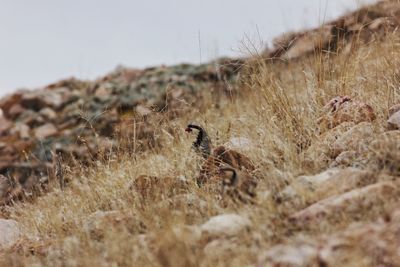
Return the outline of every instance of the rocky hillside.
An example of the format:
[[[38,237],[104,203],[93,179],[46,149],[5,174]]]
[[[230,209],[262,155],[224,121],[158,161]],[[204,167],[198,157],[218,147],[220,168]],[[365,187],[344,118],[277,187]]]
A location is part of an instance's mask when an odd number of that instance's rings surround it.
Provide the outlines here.
[[[266,266],[399,266],[400,196],[400,53],[399,46],[400,2],[393,0],[366,7],[313,30],[287,34],[275,40],[273,48],[266,49],[261,56],[242,59],[222,59],[199,66],[181,65],[140,70],[121,68],[95,81],[64,80],[38,90],[17,92],[1,100],[0,149],[0,261],[1,266]],[[187,123],[203,126],[205,130],[196,141],[197,130]]]
[[[35,187],[48,182],[48,178],[54,174],[54,165],[55,155],[59,155],[65,161],[77,160],[81,162],[87,162],[96,158],[100,154],[104,155],[124,146],[132,150],[130,140],[137,138],[139,143],[133,148],[137,151],[156,146],[157,142],[153,127],[156,127],[161,115],[167,114],[164,119],[170,119],[179,115],[184,109],[201,102],[199,91],[233,92],[240,68],[243,64],[242,60],[222,59],[211,63],[197,66],[184,64],[170,67],[164,66],[139,70],[120,67],[113,72],[96,81],[81,81],[74,79],[63,80],[38,90],[28,91],[19,91],[0,100],[1,115],[0,132],[0,173],[15,180],[22,185],[23,191],[30,191]],[[3,192],[0,196],[0,202],[6,203],[17,196],[7,196]]]

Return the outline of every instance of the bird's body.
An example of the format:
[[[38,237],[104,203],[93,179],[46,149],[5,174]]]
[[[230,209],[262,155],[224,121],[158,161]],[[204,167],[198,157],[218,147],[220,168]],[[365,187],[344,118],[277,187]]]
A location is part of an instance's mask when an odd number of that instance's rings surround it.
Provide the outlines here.
[[[254,177],[247,173],[241,172],[233,168],[229,167],[222,167],[219,169],[221,177],[223,188],[223,193],[231,197],[234,201],[239,200],[244,203],[253,203],[253,199],[256,195],[255,190],[257,186],[257,182]]]
[[[221,166],[226,165],[238,170],[252,171],[256,169],[250,159],[246,156],[234,150],[229,149],[223,146],[219,146],[212,150],[212,144],[210,139],[203,127],[193,124],[189,124],[185,130],[189,132],[196,128],[199,132],[195,141],[192,146],[196,152],[200,153],[205,160],[201,168],[199,177],[196,179],[199,185],[203,184],[213,176],[217,174]]]

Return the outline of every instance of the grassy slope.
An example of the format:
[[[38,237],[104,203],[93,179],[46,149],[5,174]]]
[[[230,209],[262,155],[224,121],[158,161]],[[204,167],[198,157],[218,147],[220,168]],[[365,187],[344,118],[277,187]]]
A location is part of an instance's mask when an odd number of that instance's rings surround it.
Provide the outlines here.
[[[26,240],[20,244],[20,249],[3,255],[0,263],[5,266],[16,266],[35,263],[53,266],[110,266],[115,263],[124,266],[242,266],[255,263],[258,255],[273,245],[292,240],[296,236],[302,235],[308,238],[345,229],[352,221],[352,217],[313,229],[293,228],[287,221],[287,216],[305,205],[279,205],[264,193],[268,190],[274,194],[298,175],[318,173],[327,167],[316,158],[313,165],[305,165],[298,147],[306,147],[317,140],[317,120],[325,103],[335,95],[348,95],[368,103],[374,108],[378,116],[377,125],[384,126],[388,107],[400,101],[400,57],[399,40],[393,36],[384,41],[353,49],[349,55],[314,55],[295,62],[269,65],[256,58],[249,65],[248,75],[243,75],[243,97],[233,97],[216,105],[211,97],[206,94],[202,107],[174,120],[167,122],[158,129],[162,142],[162,148],[155,151],[148,151],[135,158],[123,152],[107,160],[98,162],[90,168],[80,167],[68,168],[67,176],[72,181],[64,192],[56,189],[32,203],[18,203],[7,209],[7,216],[23,224]],[[232,137],[239,136],[251,139],[254,143],[249,151],[242,151],[257,164],[257,172],[260,179],[258,204],[253,206],[229,203],[224,208],[213,193],[196,187],[193,180],[199,170],[200,161],[190,149],[193,136],[187,136],[183,129],[188,121],[196,121],[205,125],[216,144],[223,144]],[[190,238],[178,237],[171,229],[186,224],[201,224],[213,215],[232,212],[246,214],[252,221],[252,229],[227,241],[235,246],[232,251],[218,252],[218,245],[214,256],[203,253],[206,241],[192,244]],[[183,204],[174,210],[155,201],[141,202],[136,193],[128,189],[130,182],[141,173],[161,176],[186,177],[190,184],[188,192],[206,201],[203,207],[189,207]],[[105,233],[102,238],[94,238],[83,228],[88,215],[99,210],[120,210],[136,219],[127,222],[126,227],[113,227],[112,223],[101,227]],[[371,265],[369,261],[361,261],[363,253],[354,249],[348,251],[356,265]],[[360,218],[366,221],[375,220],[376,214],[368,210]],[[173,135],[162,130],[164,126],[173,129]],[[149,242],[143,242],[144,234]]]

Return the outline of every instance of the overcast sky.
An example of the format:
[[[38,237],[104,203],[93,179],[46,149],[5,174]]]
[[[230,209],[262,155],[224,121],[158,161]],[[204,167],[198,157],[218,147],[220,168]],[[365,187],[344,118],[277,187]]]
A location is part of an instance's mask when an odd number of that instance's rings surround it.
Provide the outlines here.
[[[219,56],[243,56],[243,40],[247,36],[250,41],[260,47],[260,41],[266,42],[285,31],[317,26],[321,22],[334,18],[347,11],[357,8],[360,4],[375,2],[373,0],[213,0],[35,0],[0,0],[0,95],[20,87],[34,88],[45,85],[59,79],[72,76],[85,79],[92,79],[105,74],[121,64],[126,66],[137,67],[185,62],[197,63],[204,62]]]

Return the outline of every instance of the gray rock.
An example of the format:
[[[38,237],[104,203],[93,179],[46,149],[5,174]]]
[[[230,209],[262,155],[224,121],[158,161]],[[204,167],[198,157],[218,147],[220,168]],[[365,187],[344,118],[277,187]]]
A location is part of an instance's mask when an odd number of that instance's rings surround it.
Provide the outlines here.
[[[14,245],[21,235],[20,228],[17,222],[13,220],[1,219],[0,220],[0,249],[5,249]]]
[[[212,217],[205,223],[200,227],[203,234],[215,237],[224,236],[234,236],[238,234],[242,231],[249,228],[251,226],[251,222],[248,218],[241,216],[237,214],[224,214]]]

